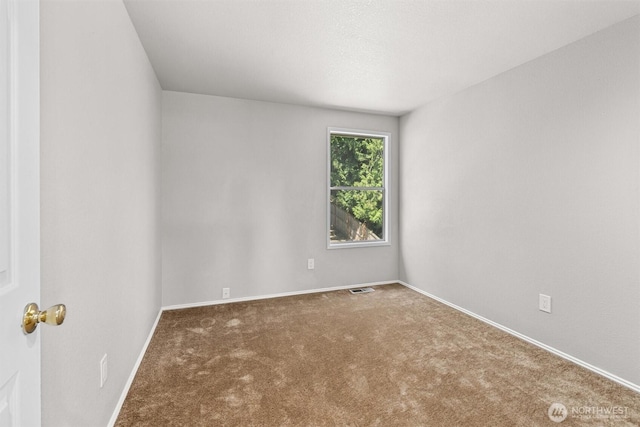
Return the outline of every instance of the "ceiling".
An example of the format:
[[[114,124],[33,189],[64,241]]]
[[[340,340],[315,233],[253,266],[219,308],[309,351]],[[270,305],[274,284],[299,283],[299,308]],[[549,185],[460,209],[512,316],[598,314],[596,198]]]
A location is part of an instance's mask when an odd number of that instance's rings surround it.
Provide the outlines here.
[[[457,92],[625,19],[640,13],[640,1],[588,0],[242,0],[125,0],[126,7],[163,89],[229,97],[400,115],[440,97]]]

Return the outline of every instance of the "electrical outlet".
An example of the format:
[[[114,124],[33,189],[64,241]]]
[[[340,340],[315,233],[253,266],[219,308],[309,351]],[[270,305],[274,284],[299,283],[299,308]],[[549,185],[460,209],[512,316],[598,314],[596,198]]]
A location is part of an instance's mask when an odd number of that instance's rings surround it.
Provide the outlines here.
[[[100,388],[102,388],[107,380],[108,376],[108,363],[107,354],[104,354],[104,355],[100,361]]]
[[[222,298],[225,299],[229,299],[230,297],[230,288],[223,288],[222,291]]]
[[[315,267],[315,263],[313,258],[309,258],[308,261],[307,267],[309,270],[313,270]]]
[[[547,295],[541,294],[539,294],[539,310],[549,313],[551,313],[551,297]]]

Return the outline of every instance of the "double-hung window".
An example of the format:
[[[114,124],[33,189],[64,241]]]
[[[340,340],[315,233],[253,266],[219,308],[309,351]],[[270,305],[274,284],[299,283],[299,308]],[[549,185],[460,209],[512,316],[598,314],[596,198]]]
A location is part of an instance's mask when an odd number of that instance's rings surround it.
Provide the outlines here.
[[[387,189],[388,179],[388,155],[389,133],[360,131],[346,129],[328,128],[328,222],[327,239],[329,248],[388,245],[388,193]]]

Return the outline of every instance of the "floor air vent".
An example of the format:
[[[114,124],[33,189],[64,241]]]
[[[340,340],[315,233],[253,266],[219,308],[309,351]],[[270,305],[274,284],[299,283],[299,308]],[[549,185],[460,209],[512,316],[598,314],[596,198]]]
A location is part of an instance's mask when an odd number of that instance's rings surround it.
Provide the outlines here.
[[[353,294],[358,294],[374,292],[374,289],[370,287],[365,287],[367,288],[362,288],[350,289],[349,292]]]

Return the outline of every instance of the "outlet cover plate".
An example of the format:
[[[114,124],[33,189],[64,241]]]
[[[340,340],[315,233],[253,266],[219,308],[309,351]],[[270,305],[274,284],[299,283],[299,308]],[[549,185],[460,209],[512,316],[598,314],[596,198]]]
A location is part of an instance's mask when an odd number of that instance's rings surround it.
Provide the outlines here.
[[[100,361],[100,388],[104,388],[103,387],[107,380],[108,376],[108,363],[107,354],[104,354],[104,355]]]
[[[541,294],[539,294],[539,310],[543,311],[544,312],[551,313],[551,297],[547,295]]]

